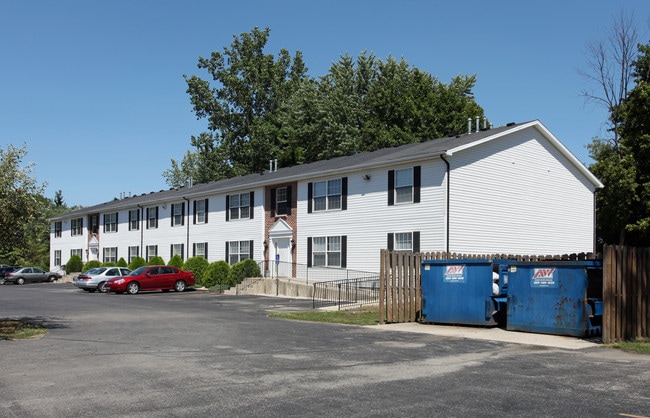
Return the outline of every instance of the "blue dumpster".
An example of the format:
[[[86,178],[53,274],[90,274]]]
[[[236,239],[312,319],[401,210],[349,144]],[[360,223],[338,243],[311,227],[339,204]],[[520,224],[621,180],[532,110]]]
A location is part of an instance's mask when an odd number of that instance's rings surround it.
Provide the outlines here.
[[[555,261],[523,262],[509,261],[507,269],[508,278],[507,301],[507,330],[520,331],[581,337],[600,334],[602,317],[602,260],[586,260],[584,261]]]
[[[492,326],[497,324],[493,316],[495,312],[495,303],[492,298],[493,292],[493,274],[492,260],[484,259],[463,259],[461,260],[426,260],[422,262],[422,322],[470,325]]]

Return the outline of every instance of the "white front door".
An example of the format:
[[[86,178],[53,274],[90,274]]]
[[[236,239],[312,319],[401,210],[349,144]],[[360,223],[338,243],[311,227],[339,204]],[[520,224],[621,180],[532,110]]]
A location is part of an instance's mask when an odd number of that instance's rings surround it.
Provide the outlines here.
[[[274,270],[278,277],[292,277],[292,265],[293,261],[290,249],[290,238],[277,238],[273,240],[275,251],[275,256],[274,261],[276,262],[275,266],[277,270]]]

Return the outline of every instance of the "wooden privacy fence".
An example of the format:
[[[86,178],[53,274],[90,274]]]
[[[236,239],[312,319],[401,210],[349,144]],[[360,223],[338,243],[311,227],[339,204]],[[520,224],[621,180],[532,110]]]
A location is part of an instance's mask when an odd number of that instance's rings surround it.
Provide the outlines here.
[[[605,246],[603,264],[603,333],[602,338],[604,343],[612,343],[625,340],[650,339],[650,285],[649,281],[650,257],[650,248],[640,248],[617,246]]]

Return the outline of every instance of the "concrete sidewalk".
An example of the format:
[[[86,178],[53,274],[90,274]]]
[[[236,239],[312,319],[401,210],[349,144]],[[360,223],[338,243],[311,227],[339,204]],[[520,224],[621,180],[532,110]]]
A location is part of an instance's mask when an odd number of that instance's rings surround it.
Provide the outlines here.
[[[486,328],[463,326],[441,325],[414,323],[400,323],[398,324],[389,324],[368,326],[374,329],[381,329],[393,331],[424,333],[449,337],[497,341],[528,345],[533,345],[575,350],[600,346],[599,339],[586,340],[573,337],[510,331],[495,327],[493,328]]]

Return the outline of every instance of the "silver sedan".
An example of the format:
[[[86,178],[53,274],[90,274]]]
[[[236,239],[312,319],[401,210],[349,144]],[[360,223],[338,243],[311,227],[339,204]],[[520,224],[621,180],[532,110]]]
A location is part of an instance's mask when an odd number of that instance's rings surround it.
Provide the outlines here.
[[[116,277],[128,275],[131,271],[130,269],[122,267],[97,267],[99,268],[94,268],[82,273],[77,276],[73,277],[73,285],[78,288],[91,292],[98,291],[102,293],[106,293],[108,289],[104,287],[105,282],[109,279]]]

